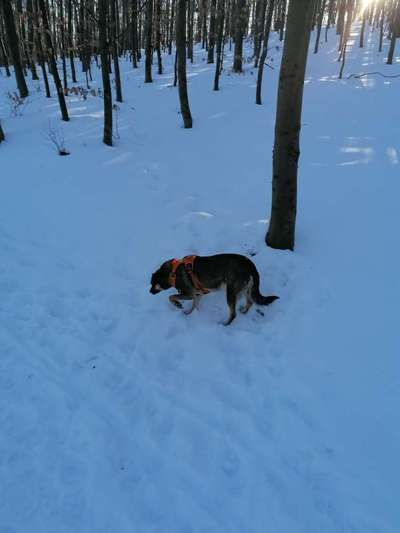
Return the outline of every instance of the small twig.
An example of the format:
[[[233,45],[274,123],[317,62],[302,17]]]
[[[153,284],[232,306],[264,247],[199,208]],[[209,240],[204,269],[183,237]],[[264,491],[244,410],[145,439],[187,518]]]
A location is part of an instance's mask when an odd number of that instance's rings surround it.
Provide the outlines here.
[[[378,75],[384,78],[396,78],[400,77],[400,74],[394,75],[385,75],[382,73],[378,71],[374,72],[357,74],[351,74],[346,78],[349,79],[354,78],[358,79],[363,77],[366,76],[374,75]]]
[[[264,65],[268,67],[273,70],[274,70],[274,67],[267,63],[264,63]]]

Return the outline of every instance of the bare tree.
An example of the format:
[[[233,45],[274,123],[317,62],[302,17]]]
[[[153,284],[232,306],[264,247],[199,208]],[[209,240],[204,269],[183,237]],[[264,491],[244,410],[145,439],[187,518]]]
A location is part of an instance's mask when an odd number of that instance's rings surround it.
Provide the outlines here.
[[[21,99],[22,98],[27,97],[29,93],[24,76],[20,58],[20,46],[15,24],[14,16],[10,0],[1,0],[1,4],[3,9],[3,17],[6,31],[8,46],[13,64],[17,84]]]
[[[301,120],[303,89],[313,10],[313,2],[306,0],[290,1],[288,11],[282,61],[280,70],[273,156],[273,168],[272,199],[270,223],[266,237],[266,244],[274,248],[293,250],[295,239],[295,228],[297,205],[297,175],[299,155],[299,140],[301,125]]]
[[[58,73],[54,50],[52,42],[51,33],[48,20],[46,7],[44,0],[39,0],[39,5],[41,14],[44,33],[47,50],[47,55],[51,71],[53,77],[57,92],[61,113],[63,121],[69,121],[68,113],[65,101],[64,93],[62,87],[60,78]]]
[[[186,66],[186,16],[187,0],[178,0],[178,5],[176,25],[176,36],[177,58],[177,64],[178,84],[181,112],[184,124],[184,128],[192,128],[192,118],[190,110],[187,89]]]
[[[152,72],[151,70],[153,50],[152,46],[153,18],[153,0],[146,0],[146,9],[145,32],[146,45],[145,52],[145,83],[152,83]]]
[[[112,146],[112,100],[111,87],[109,75],[109,63],[108,58],[109,54],[107,38],[107,22],[108,0],[99,0],[98,13],[99,19],[98,23],[99,29],[99,41],[101,61],[103,86],[104,106],[104,126],[103,141],[107,146]]]
[[[261,105],[262,102],[261,97],[261,93],[262,81],[264,69],[264,64],[266,60],[268,48],[268,44],[273,13],[274,7],[274,0],[269,0],[268,9],[266,18],[265,22],[264,35],[263,48],[259,62],[258,69],[257,83],[256,90],[256,104]]]

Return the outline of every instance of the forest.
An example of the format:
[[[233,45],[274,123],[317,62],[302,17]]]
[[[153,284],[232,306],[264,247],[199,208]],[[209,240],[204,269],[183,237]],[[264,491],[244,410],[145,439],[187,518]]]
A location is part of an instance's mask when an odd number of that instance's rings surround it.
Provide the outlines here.
[[[0,0],[0,405],[0,533],[215,533],[398,533],[400,526],[396,490],[400,474],[399,359],[400,341],[398,318],[400,252],[399,248],[400,74],[400,0]],[[238,256],[251,274],[233,270]]]

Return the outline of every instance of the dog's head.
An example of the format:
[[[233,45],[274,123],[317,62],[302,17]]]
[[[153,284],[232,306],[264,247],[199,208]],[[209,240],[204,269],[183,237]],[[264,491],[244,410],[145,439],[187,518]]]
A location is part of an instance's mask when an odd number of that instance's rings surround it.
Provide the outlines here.
[[[157,271],[152,274],[151,279],[151,283],[150,294],[156,294],[171,287],[169,280],[169,278],[171,271],[171,261],[165,261],[162,265]]]

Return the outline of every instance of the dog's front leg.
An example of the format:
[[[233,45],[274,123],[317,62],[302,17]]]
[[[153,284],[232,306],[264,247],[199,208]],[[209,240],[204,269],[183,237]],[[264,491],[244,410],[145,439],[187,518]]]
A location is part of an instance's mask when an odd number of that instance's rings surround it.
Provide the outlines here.
[[[169,296],[169,300],[172,304],[180,309],[184,308],[179,300],[187,300],[191,299],[190,297],[182,294],[177,293],[179,294],[174,294]]]
[[[188,315],[192,313],[195,308],[198,309],[198,305],[201,298],[201,295],[199,294],[194,294],[193,297],[192,305],[190,309],[184,311],[185,314]]]

